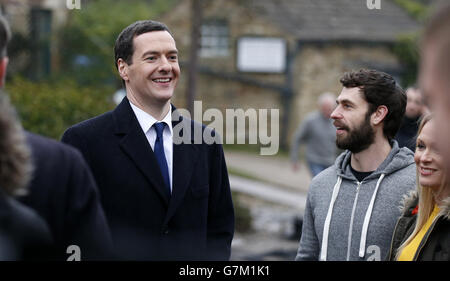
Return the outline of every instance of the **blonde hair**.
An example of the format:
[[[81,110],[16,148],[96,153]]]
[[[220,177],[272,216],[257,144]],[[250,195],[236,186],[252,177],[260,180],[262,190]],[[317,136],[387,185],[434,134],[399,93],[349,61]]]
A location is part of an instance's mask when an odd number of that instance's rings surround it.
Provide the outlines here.
[[[413,239],[422,228],[425,224],[432,212],[435,204],[436,204],[434,195],[432,189],[421,186],[419,182],[419,177],[417,171],[416,173],[417,191],[419,200],[417,218],[414,230],[411,234],[400,246],[397,251],[396,256],[397,261],[402,251]],[[432,120],[433,116],[432,114],[427,114],[422,118],[419,126],[417,135],[419,136],[423,128],[428,122]],[[444,175],[441,181],[441,186],[439,189],[437,194],[441,193],[447,183],[445,175]]]

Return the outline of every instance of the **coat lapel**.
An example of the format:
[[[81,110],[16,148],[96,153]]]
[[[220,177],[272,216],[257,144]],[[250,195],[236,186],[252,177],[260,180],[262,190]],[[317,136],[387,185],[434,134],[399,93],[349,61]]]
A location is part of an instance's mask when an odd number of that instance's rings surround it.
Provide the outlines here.
[[[161,173],[154,153],[133,112],[127,98],[124,98],[122,101],[113,112],[115,124],[115,134],[121,138],[119,144],[122,149],[131,159],[137,167],[145,176],[164,202],[168,207],[169,201],[169,197],[167,193]]]

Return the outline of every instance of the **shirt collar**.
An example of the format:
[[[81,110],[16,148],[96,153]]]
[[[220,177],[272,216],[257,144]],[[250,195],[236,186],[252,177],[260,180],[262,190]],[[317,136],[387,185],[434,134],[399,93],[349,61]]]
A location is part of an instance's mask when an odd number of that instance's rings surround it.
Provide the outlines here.
[[[136,117],[144,133],[147,133],[154,123],[158,122],[159,121],[149,114],[133,104],[132,102],[129,102]],[[172,133],[172,118],[171,114],[172,110],[172,106],[170,103],[170,107],[168,112],[164,118],[160,121],[166,123],[166,124],[169,129],[171,135]]]

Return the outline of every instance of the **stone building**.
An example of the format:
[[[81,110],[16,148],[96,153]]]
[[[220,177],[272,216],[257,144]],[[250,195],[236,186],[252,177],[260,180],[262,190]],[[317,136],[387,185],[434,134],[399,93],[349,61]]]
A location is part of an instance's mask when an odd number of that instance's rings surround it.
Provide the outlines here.
[[[296,128],[306,114],[315,109],[317,96],[326,91],[330,91],[339,94],[341,88],[339,79],[345,71],[366,67],[388,72],[398,79],[402,71],[402,66],[392,51],[392,47],[399,35],[417,31],[421,26],[404,10],[395,4],[393,0],[381,0],[381,9],[369,9],[366,0],[216,0],[202,2],[202,21],[198,68],[200,73],[197,79],[197,90],[195,99],[203,101],[203,110],[210,107],[218,108],[225,112],[225,108],[259,109],[264,108],[280,108],[280,137],[282,145],[287,147]],[[190,14],[190,0],[180,0],[173,9],[158,19],[166,23],[174,34],[182,63],[182,78],[176,94],[175,104],[186,105],[185,97],[187,62],[189,58],[191,21]],[[257,129],[250,124],[248,130]]]
[[[396,5],[394,0],[381,0],[381,9],[368,9],[367,0],[202,0],[202,20],[197,83],[196,99],[203,102],[203,112],[209,108],[217,108],[225,114],[226,109],[279,109],[280,119],[280,143],[287,147],[296,128],[306,114],[315,109],[317,96],[326,91],[338,94],[340,89],[339,77],[347,70],[368,67],[379,69],[399,77],[403,70],[391,47],[399,35],[416,31],[421,27],[403,9]],[[25,66],[33,58],[30,71],[38,78],[47,74],[58,66],[58,47],[52,37],[58,26],[66,21],[69,10],[68,3],[81,3],[84,10],[89,0],[0,0],[1,11],[8,18],[16,32],[30,38],[35,47],[32,54],[25,53],[10,64],[10,73]],[[179,107],[187,107],[186,91],[188,63],[191,45],[190,41],[191,21],[190,7],[192,0],[178,0],[169,11],[157,19],[167,24],[175,36],[182,66],[182,76],[173,102]],[[257,131],[258,124],[248,122],[247,131],[244,136],[247,140],[251,132]],[[236,126],[227,122],[226,126]]]

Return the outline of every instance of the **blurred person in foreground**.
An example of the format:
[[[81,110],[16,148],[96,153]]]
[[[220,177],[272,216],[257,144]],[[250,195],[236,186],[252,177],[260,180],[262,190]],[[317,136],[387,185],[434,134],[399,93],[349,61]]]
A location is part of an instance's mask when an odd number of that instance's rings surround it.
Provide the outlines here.
[[[347,72],[340,80],[344,87],[336,101],[338,105],[331,115],[336,129],[336,145],[342,149],[347,149],[336,160],[335,164],[313,178],[308,194],[303,222],[302,234],[296,260],[326,260],[368,261],[384,259],[388,254],[391,239],[395,224],[400,214],[398,206],[403,196],[415,187],[415,166],[412,151],[406,148],[399,148],[394,138],[400,125],[406,106],[406,95],[391,76],[380,71],[361,69],[363,70]]]
[[[450,184],[445,175],[445,170],[443,164],[443,157],[436,147],[435,135],[437,129],[436,124],[431,115],[426,115],[420,123],[419,132],[417,139],[417,145],[414,158],[416,163],[418,180],[417,185],[417,190],[409,194],[404,200],[402,208],[402,216],[398,221],[394,232],[389,259],[401,261],[450,261]]]
[[[404,117],[401,125],[395,137],[400,147],[407,147],[414,152],[416,145],[416,138],[419,125],[419,120],[425,111],[425,107],[423,101],[422,95],[419,89],[414,87],[409,87],[406,91],[407,99],[407,103]]]
[[[35,211],[19,202],[14,197],[27,192],[26,187],[30,179],[32,168],[30,153],[26,143],[24,133],[22,128],[17,120],[15,112],[10,104],[6,94],[0,90],[0,261],[11,260],[45,260],[51,258],[52,248],[52,238],[50,232],[46,223]],[[0,28],[0,38],[4,38],[5,34]]]
[[[54,240],[54,253],[51,254],[53,259],[64,260],[68,259],[67,248],[72,245],[78,246],[80,250],[80,256],[81,260],[102,259],[111,259],[111,250],[112,244],[108,226],[99,200],[97,188],[91,173],[81,154],[73,148],[65,144],[25,131],[26,142],[31,150],[31,158],[34,168],[26,195],[18,197],[21,202],[35,210],[45,220],[48,225]],[[0,61],[0,89],[4,84],[8,60],[6,55]],[[4,17],[0,14],[0,33],[10,34],[9,26]],[[0,43],[2,47],[2,52],[6,52],[6,46],[10,36],[2,36]]]
[[[438,148],[442,155],[445,162],[445,166],[447,171],[446,176],[450,179],[450,145],[449,143],[450,137],[450,61],[450,3],[444,1],[440,7],[439,5],[427,25],[422,39],[421,52],[421,62],[419,74],[420,85],[430,110],[435,114],[434,118],[438,129],[435,136],[437,142]]]
[[[299,147],[302,143],[306,143],[306,153],[305,157],[310,171],[313,177],[334,163],[337,151],[335,143],[336,138],[335,129],[330,118],[331,113],[335,107],[335,95],[331,93],[324,93],[318,97],[318,107],[319,109],[307,115],[305,119],[298,128],[292,141],[291,150],[291,161],[295,172],[299,168],[298,157]]]
[[[181,115],[170,102],[180,76],[176,43],[166,24],[149,20],[132,23],[120,33],[115,44],[115,64],[126,88],[126,96],[114,110],[72,126],[63,135],[62,140],[80,149],[89,164],[98,183],[105,212],[109,222],[118,258],[133,260],[229,260],[231,251],[231,243],[234,232],[234,212],[227,170],[222,145],[215,141],[205,142],[204,135],[215,136],[214,131]]]

